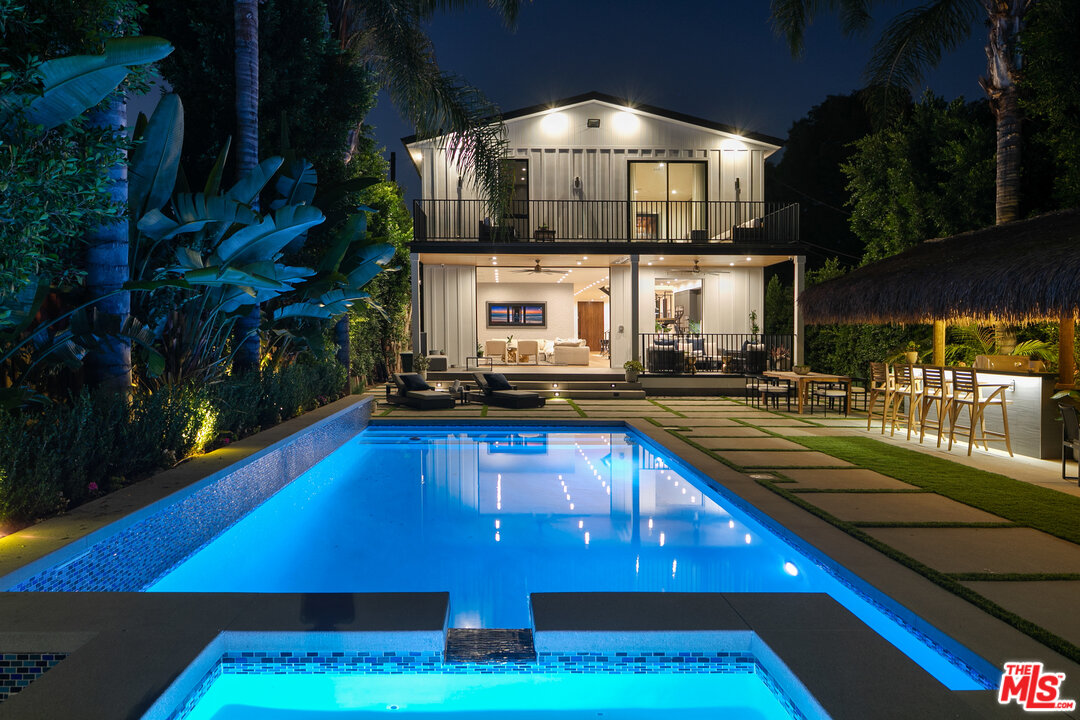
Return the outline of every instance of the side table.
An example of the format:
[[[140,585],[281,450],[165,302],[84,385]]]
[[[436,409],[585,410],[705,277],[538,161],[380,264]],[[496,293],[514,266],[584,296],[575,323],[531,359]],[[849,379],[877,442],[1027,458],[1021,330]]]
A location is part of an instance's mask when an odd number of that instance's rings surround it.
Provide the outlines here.
[[[482,364],[486,363],[489,371],[493,371],[493,358],[482,356],[468,356],[466,359],[466,370],[474,369],[470,367],[470,361],[475,362],[475,367],[478,371]]]

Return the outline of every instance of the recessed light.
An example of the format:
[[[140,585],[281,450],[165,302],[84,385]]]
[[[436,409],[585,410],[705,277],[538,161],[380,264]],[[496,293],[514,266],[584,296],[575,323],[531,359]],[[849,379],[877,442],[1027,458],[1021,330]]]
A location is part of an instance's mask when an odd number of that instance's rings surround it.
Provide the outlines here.
[[[588,260],[588,256],[583,256],[583,260]]]
[[[752,257],[746,257],[746,261],[748,262],[752,261]]]
[[[660,258],[659,256],[659,261],[664,261],[665,258],[661,256]]]
[[[734,262],[730,262],[729,264],[730,266],[734,266],[735,264]]]

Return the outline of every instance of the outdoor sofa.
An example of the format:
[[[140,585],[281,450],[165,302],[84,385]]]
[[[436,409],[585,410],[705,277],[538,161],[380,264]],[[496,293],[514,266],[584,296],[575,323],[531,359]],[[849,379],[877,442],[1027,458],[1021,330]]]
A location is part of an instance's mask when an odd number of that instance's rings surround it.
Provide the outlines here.
[[[433,390],[423,377],[416,373],[396,373],[392,376],[396,392],[391,392],[391,386],[387,384],[386,395],[386,401],[391,404],[402,405],[422,410],[454,408],[455,399],[448,392],[440,392]]]
[[[510,384],[501,373],[492,373],[474,372],[473,376],[481,392],[479,399],[482,403],[515,409],[537,408],[545,406],[546,399],[537,392],[521,390]]]

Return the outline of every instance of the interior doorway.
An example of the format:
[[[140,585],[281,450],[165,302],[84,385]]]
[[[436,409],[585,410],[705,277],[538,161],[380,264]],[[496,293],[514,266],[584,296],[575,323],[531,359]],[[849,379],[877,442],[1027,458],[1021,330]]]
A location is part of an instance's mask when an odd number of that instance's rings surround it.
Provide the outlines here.
[[[586,341],[586,345],[595,353],[600,352],[604,335],[604,320],[605,302],[579,301],[577,305],[578,319],[578,336]]]

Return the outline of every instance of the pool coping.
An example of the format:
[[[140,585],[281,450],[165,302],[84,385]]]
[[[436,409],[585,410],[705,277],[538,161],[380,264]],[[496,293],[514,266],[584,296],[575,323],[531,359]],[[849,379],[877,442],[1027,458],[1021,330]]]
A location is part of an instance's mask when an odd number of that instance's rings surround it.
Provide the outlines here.
[[[583,419],[453,418],[371,418],[370,426],[536,426],[564,428],[599,427],[629,427],[680,458],[683,463],[740,500],[875,587],[997,666],[1008,660],[1041,658],[1048,669],[1080,677],[1080,667],[1025,635],[814,516],[775,495],[748,476],[733,469],[644,420]],[[70,674],[71,660],[82,654],[84,646],[93,645],[85,636],[88,625],[71,614],[85,604],[56,593],[0,594],[6,608],[17,595],[28,601],[19,617],[61,616],[67,620],[51,630],[12,626],[10,613],[0,613],[0,637],[10,641],[46,633],[60,641],[62,633],[79,651],[37,682],[57,688],[57,679]],[[310,413],[264,432],[276,435],[272,442],[252,436],[264,449],[291,438],[295,432],[366,401],[352,397],[324,407],[320,417]],[[103,521],[79,538],[60,537],[61,533],[45,533],[35,547],[86,544],[110,523]],[[226,469],[220,466],[198,476],[182,465],[160,476],[185,468],[189,473],[184,487],[209,482]],[[163,496],[149,498],[140,508],[147,512],[177,490],[166,483],[157,488],[158,495],[168,489]],[[79,593],[82,598],[97,598],[100,607],[89,611],[109,613],[109,597],[119,593]],[[160,612],[141,612],[131,619],[134,627],[153,618],[160,623]],[[199,594],[179,594],[191,607],[204,607]],[[989,705],[984,716],[1008,710]],[[49,603],[34,602],[33,597],[53,597]],[[1064,696],[1075,697],[1067,681]],[[249,459],[261,452],[258,447],[246,455]],[[6,702],[0,705],[0,718],[5,717]],[[0,567],[12,558],[0,555]],[[70,640],[72,633],[82,638],[77,644]],[[41,528],[51,520],[23,531]],[[39,651],[63,649],[36,647]],[[63,532],[74,532],[70,525]],[[159,476],[143,482],[153,483]]]

